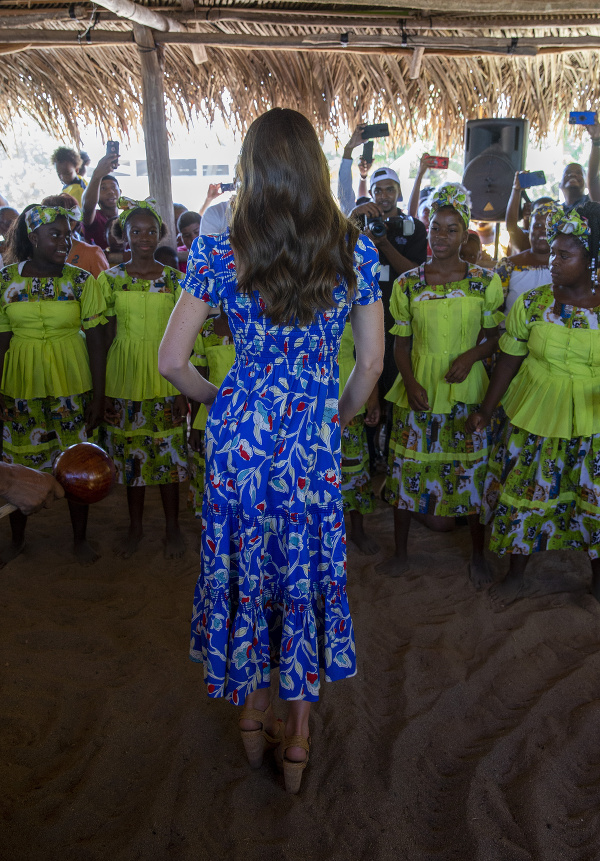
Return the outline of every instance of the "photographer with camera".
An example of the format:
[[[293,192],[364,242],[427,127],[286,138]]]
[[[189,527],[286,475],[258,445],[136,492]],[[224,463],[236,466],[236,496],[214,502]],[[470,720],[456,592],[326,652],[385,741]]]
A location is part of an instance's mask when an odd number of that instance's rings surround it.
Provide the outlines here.
[[[382,398],[394,383],[397,372],[393,351],[394,339],[389,331],[395,323],[389,308],[393,284],[398,276],[425,263],[427,256],[427,231],[421,222],[406,215],[397,205],[402,193],[398,175],[392,168],[384,167],[374,171],[370,178],[370,190],[373,201],[355,207],[349,216],[358,221],[364,231],[377,247],[380,261],[380,284],[384,307],[385,333],[385,347],[384,368],[380,380],[380,393]]]

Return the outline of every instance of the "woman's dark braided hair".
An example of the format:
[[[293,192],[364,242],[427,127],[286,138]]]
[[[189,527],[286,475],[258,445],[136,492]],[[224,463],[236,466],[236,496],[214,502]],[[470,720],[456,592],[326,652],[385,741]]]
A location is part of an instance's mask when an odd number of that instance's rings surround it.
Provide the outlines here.
[[[591,261],[590,266],[592,273],[592,281],[594,286],[598,286],[598,268],[600,264],[600,203],[589,201],[577,207],[578,213],[587,219],[590,231],[590,241],[589,239]]]

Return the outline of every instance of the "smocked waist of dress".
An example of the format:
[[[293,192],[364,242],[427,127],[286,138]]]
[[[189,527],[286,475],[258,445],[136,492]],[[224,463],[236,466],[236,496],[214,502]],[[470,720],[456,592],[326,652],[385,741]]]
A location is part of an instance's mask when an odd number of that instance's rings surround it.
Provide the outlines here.
[[[326,340],[321,337],[297,334],[285,336],[279,336],[251,337],[247,340],[235,339],[236,359],[243,365],[255,363],[267,365],[271,363],[276,364],[286,364],[300,367],[313,368],[321,365],[329,367],[337,362],[339,347],[339,339]]]

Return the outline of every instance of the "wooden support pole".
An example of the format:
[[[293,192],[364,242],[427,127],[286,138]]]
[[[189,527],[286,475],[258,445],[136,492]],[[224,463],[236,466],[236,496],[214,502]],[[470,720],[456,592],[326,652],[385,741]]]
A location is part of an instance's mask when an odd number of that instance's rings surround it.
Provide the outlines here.
[[[419,78],[423,57],[426,50],[422,47],[416,47],[414,50],[409,69],[409,77],[411,80],[415,80]]]
[[[148,27],[134,23],[134,36],[139,49],[142,75],[143,123],[144,138],[148,172],[150,196],[156,199],[159,212],[169,231],[169,241],[176,244],[176,234],[174,218],[171,182],[171,173],[164,98],[163,70],[152,32]]]

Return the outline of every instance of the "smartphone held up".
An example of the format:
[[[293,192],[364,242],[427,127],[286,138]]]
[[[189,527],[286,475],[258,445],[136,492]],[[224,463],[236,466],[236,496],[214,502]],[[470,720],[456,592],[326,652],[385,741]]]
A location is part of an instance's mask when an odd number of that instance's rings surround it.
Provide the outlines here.
[[[546,184],[546,179],[544,171],[522,171],[518,173],[520,189],[525,189],[536,186],[541,186]]]
[[[444,170],[448,169],[449,165],[449,157],[437,156],[428,156],[427,161],[427,166],[432,169],[440,169]]]
[[[113,169],[118,166],[119,154],[120,154],[119,141],[112,140],[108,140],[106,146],[106,157],[112,156],[114,160],[113,163]]]
[[[597,121],[597,116],[596,112],[590,111],[571,111],[569,114],[569,124],[574,125],[595,125]]]
[[[361,156],[361,160],[370,165],[373,161],[374,144],[372,139],[364,143],[362,152]]]
[[[372,138],[387,137],[389,136],[389,125],[386,123],[380,123],[378,124],[373,124],[365,125],[361,132],[363,140],[368,140]]]

